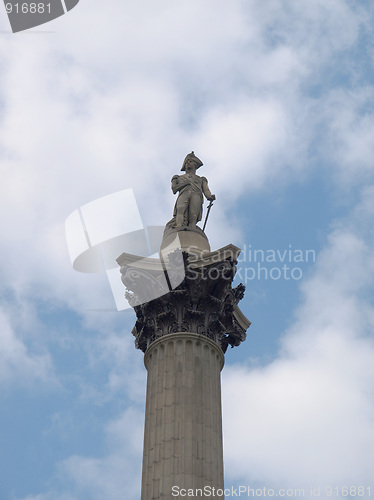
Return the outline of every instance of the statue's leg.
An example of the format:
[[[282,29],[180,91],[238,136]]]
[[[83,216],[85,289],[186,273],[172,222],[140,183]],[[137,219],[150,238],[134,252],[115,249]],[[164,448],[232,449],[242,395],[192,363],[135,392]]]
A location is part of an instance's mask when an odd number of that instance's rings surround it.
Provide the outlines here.
[[[181,193],[178,197],[176,204],[176,227],[180,227],[183,225],[184,221],[185,213],[188,208],[189,204],[189,194],[190,193],[186,192],[185,193]]]
[[[202,198],[200,194],[196,192],[191,195],[191,197],[189,205],[189,226],[196,226],[197,220],[198,222],[198,217],[201,212],[202,206]]]

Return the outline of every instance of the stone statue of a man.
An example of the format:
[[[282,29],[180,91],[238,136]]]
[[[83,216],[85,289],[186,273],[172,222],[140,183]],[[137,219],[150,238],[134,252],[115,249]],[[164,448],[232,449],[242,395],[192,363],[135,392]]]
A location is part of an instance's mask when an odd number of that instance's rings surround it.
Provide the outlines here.
[[[201,220],[202,215],[203,193],[207,199],[211,201],[215,200],[215,196],[209,190],[207,178],[196,175],[196,170],[203,165],[202,161],[192,152],[185,157],[181,170],[186,174],[173,176],[171,183],[171,187],[174,194],[179,193],[174,207],[175,229],[184,226],[195,228],[197,222]]]

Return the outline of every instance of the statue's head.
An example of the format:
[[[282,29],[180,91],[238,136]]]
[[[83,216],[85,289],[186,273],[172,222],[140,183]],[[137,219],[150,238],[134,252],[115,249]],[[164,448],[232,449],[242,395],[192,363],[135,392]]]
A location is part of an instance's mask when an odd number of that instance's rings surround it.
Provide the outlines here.
[[[186,171],[186,168],[187,164],[193,164],[196,170],[202,166],[203,164],[201,160],[195,155],[193,151],[191,153],[187,154],[187,155],[184,160],[181,170],[182,171]]]

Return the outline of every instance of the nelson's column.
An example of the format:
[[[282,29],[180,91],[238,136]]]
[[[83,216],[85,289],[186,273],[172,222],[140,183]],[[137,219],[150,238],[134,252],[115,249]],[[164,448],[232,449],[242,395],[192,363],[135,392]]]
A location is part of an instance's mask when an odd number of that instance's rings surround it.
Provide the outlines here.
[[[136,347],[145,353],[144,362],[148,371],[145,420],[141,500],[152,500],[181,498],[193,490],[194,496],[223,500],[223,459],[220,373],[224,364],[224,354],[229,346],[238,346],[246,337],[246,331],[250,324],[237,305],[244,294],[245,287],[241,284],[231,288],[240,249],[231,244],[212,252],[207,237],[202,229],[196,225],[202,218],[203,194],[212,203],[215,198],[210,192],[206,178],[196,175],[196,170],[203,165],[193,152],[186,156],[181,170],[186,173],[172,177],[171,186],[174,194],[178,193],[172,220],[166,224],[160,251],[160,259],[144,258],[124,253],[117,259],[128,299],[135,311],[137,318],[133,332]]]

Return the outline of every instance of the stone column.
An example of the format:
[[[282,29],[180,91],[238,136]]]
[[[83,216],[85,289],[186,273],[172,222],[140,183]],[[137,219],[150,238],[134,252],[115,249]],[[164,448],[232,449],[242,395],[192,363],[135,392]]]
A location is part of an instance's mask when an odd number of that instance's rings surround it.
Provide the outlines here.
[[[153,343],[146,352],[144,361],[148,371],[143,460],[142,493],[141,500],[172,499],[172,486],[175,492],[182,488],[195,490],[199,487],[204,493],[204,487],[210,487],[210,494],[215,489],[223,489],[223,456],[220,372],[224,363],[224,356],[220,347],[213,341],[201,335],[182,332],[165,335]],[[209,498],[219,498],[212,494]]]
[[[200,255],[186,251],[168,254],[162,262],[123,254],[117,260],[121,268],[122,280],[127,289],[126,296],[136,312],[137,320],[132,332],[135,337],[135,346],[146,354],[144,360],[148,372],[141,500],[174,499],[172,487],[194,490],[209,487],[206,497],[222,500],[223,496],[214,495],[212,491],[223,488],[223,463],[220,372],[224,363],[224,354],[229,346],[238,346],[245,338],[250,322],[239,309],[238,304],[244,294],[245,287],[241,284],[231,288],[240,249],[232,244],[213,252],[205,252]],[[204,497],[203,493],[194,496]]]

